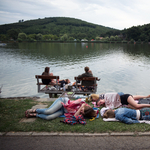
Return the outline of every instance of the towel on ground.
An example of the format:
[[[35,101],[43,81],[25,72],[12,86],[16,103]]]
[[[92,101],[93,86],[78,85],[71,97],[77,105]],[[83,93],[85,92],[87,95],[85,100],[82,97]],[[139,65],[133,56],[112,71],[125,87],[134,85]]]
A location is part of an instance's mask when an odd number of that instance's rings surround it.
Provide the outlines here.
[[[103,121],[120,121],[115,118],[103,118]],[[141,123],[143,123],[150,124],[150,120],[137,120]]]

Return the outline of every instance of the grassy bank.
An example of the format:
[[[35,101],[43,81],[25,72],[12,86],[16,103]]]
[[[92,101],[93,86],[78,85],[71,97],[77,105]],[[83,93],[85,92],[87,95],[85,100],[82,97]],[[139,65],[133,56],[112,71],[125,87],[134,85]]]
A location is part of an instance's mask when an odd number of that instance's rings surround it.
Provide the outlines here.
[[[20,131],[24,132],[28,131],[47,132],[78,132],[83,133],[87,132],[92,133],[115,132],[141,132],[150,131],[150,125],[146,124],[133,124],[129,125],[119,122],[104,122],[100,116],[100,118],[93,121],[88,121],[90,120],[86,119],[87,124],[85,125],[78,124],[74,125],[69,125],[61,122],[59,121],[64,119],[62,118],[57,118],[53,120],[49,121],[48,121],[38,118],[33,122],[27,122],[29,123],[21,122],[19,121],[24,118],[24,114],[25,110],[29,109],[33,106],[37,104],[39,104],[39,102],[30,99],[18,100],[0,99],[0,132],[6,132],[13,131],[15,132]],[[50,105],[53,103],[51,102],[40,102],[40,104],[45,104]]]

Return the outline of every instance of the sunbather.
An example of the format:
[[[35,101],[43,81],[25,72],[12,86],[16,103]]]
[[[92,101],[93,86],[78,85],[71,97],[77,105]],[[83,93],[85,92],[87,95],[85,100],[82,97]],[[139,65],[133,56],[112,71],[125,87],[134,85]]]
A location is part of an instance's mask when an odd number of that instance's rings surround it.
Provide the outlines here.
[[[66,116],[73,116],[82,115],[89,118],[96,117],[98,112],[94,110],[93,109],[90,105],[86,104],[82,99],[74,100],[76,101],[71,101],[67,98],[58,98],[58,99],[54,101],[54,102],[49,108],[35,109],[30,109],[25,112],[25,115],[27,118],[32,117],[37,117],[48,120],[54,119],[64,114]]]
[[[122,122],[129,124],[136,123],[140,123],[139,120],[150,120],[150,108],[142,108],[141,110],[137,110],[126,108],[119,108],[115,110],[111,109],[106,110],[103,116],[103,118],[114,118]]]
[[[133,96],[129,94],[117,93],[107,93],[103,96],[105,97],[102,99],[99,98],[99,95],[97,96],[97,100],[95,96],[96,95],[92,95],[91,94],[90,99],[96,101],[96,105],[99,106],[104,106],[114,109],[112,108],[117,108],[121,106],[122,105],[126,105],[130,108],[135,109],[140,109],[146,107],[150,107],[150,104],[139,104],[134,100],[138,100],[142,98],[149,98],[150,96],[150,95],[146,96],[137,95],[133,95]]]

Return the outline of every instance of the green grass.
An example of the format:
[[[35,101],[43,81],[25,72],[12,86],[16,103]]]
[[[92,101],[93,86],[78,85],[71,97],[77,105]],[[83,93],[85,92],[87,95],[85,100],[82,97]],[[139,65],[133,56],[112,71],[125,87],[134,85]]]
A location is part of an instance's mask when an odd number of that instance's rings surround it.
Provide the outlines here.
[[[0,132],[8,132],[13,131],[15,132],[20,131],[25,132],[29,131],[46,132],[67,132],[94,133],[115,132],[143,132],[150,131],[150,125],[146,124],[133,124],[129,125],[119,122],[104,122],[101,117],[98,119],[93,120],[95,121],[89,121],[89,119],[86,119],[87,124],[85,125],[78,124],[74,125],[65,124],[59,121],[64,119],[62,118],[57,118],[53,120],[49,121],[38,118],[33,122],[27,122],[29,123],[21,122],[19,121],[24,118],[24,114],[25,110],[29,109],[33,106],[39,103],[39,102],[30,99],[20,100],[18,100],[0,99]],[[40,103],[50,105],[53,103],[51,102],[40,102]]]

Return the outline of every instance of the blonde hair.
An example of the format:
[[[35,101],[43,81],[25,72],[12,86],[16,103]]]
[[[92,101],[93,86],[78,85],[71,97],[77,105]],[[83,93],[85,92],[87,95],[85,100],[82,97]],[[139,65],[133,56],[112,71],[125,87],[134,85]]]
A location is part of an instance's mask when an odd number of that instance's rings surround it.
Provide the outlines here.
[[[115,118],[115,112],[111,109],[109,109],[104,113],[103,118]]]
[[[99,99],[99,94],[91,94],[90,99],[90,101],[96,101]],[[93,99],[94,99],[95,100],[93,100]]]

